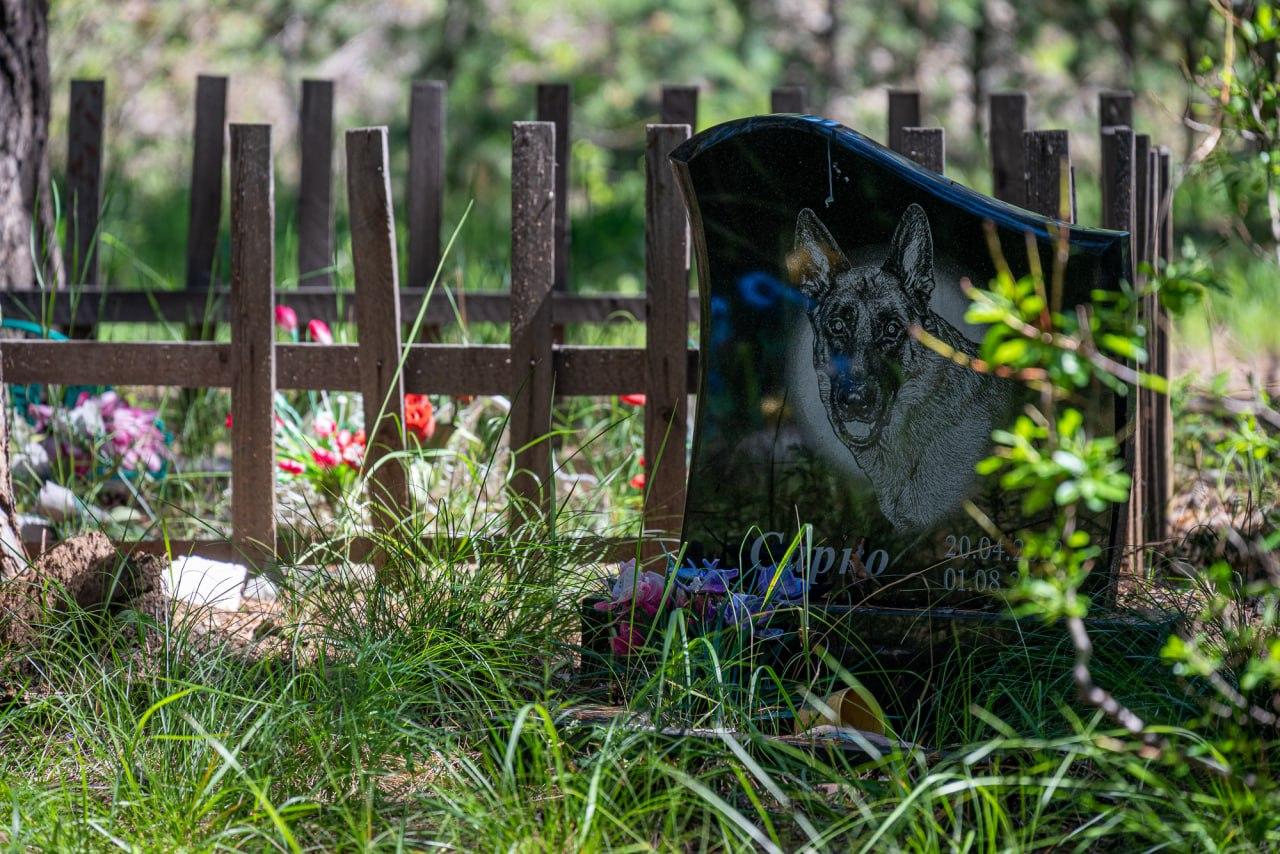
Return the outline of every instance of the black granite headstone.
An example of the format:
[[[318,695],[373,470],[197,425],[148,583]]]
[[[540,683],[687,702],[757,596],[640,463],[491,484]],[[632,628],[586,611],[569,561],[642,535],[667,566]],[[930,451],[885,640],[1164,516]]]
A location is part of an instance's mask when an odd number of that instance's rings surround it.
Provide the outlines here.
[[[1009,425],[1028,398],[1027,389],[949,360],[911,334],[917,326],[961,354],[975,355],[984,330],[966,323],[962,278],[984,287],[996,274],[983,224],[993,222],[1004,255],[1016,276],[1028,271],[1027,233],[1033,235],[1043,269],[1052,270],[1055,228],[1070,227],[1070,254],[1061,297],[1065,311],[1089,299],[1093,289],[1118,289],[1128,261],[1124,233],[1066,226],[964,188],[829,120],[769,115],[709,128],[671,154],[693,226],[701,292],[701,376],[684,533],[692,558],[744,569],[776,562],[804,522],[814,526],[809,565],[815,596],[833,604],[921,607],[987,604],[988,591],[1006,587],[1016,571],[1017,533],[1045,521],[1024,515],[1018,502],[974,468],[992,449],[991,431]],[[1113,434],[1125,419],[1124,397],[1100,387],[1087,394],[1082,410],[1093,435]],[[1120,514],[1106,511],[1081,520],[1097,542],[1115,544]],[[971,501],[1006,537],[991,537],[964,507]]]

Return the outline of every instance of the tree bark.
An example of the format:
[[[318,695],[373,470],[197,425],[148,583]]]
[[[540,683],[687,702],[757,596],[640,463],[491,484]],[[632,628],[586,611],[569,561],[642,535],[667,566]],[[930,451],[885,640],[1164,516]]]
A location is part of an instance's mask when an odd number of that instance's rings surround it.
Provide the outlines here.
[[[30,286],[38,268],[46,287],[61,287],[65,280],[62,255],[56,239],[55,211],[47,152],[51,97],[48,52],[48,0],[0,0],[0,289]]]

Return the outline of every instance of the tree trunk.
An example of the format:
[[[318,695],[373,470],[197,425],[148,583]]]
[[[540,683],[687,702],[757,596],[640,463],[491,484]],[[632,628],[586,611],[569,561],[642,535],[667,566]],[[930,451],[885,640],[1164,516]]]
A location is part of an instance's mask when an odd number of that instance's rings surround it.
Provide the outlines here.
[[[61,252],[56,239],[54,206],[47,151],[51,96],[47,38],[48,0],[0,0],[0,289],[29,286],[38,267],[46,287],[62,287],[65,277]]]

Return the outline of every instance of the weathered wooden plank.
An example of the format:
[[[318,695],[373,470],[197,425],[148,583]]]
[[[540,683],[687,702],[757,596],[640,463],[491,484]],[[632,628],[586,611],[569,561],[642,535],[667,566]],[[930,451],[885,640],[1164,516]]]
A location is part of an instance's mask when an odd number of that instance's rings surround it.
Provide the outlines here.
[[[300,171],[297,212],[298,270],[299,284],[330,287],[335,283],[331,270],[335,260],[334,243],[333,165],[333,82],[329,80],[303,80],[299,123]]]
[[[401,326],[394,216],[389,178],[389,159],[386,127],[355,129],[346,133],[346,158],[359,350],[358,369],[368,438],[363,468],[369,473],[370,497],[373,503],[375,526],[388,533],[410,512],[410,499],[405,461],[394,457],[405,450],[405,418],[403,376],[400,369]]]
[[[687,295],[689,234],[687,220],[668,156],[672,150],[691,135],[688,125],[657,125],[646,128],[645,264],[648,305],[645,358],[645,452],[647,467],[644,500],[644,524],[647,531],[678,532],[682,521],[687,474],[686,454],[688,385],[686,352],[689,327]]]
[[[77,325],[86,326],[107,322],[158,323],[165,322],[198,323],[207,318],[225,322],[229,317],[226,288],[152,292],[85,286],[70,294],[53,294],[35,288],[0,292],[0,313],[6,316],[45,320],[55,326]],[[644,320],[647,309],[644,295],[615,294],[552,294],[552,319],[559,324]],[[278,292],[278,301],[295,309],[301,317],[322,319],[330,323],[354,320],[352,293],[303,287]],[[473,292],[465,295],[467,322],[506,324],[510,315],[510,301],[507,292]],[[455,321],[455,312],[449,296],[439,291],[432,295],[425,322],[440,326]],[[422,289],[400,289],[401,318],[416,317],[425,293]],[[698,307],[696,293],[688,297],[694,316]]]
[[[551,411],[555,384],[550,296],[555,279],[556,229],[556,125],[550,122],[518,122],[513,125],[512,160],[511,339],[511,388],[510,441],[514,456],[511,489],[514,522],[523,517],[549,519],[554,499],[551,446],[546,437],[551,428]]]
[[[908,127],[921,127],[921,102],[919,90],[889,89],[888,94],[887,127],[888,148],[899,153],[904,153],[902,129]]]
[[[1027,128],[1028,98],[1025,92],[1002,92],[991,94],[989,104],[989,143],[992,166],[993,195],[997,198],[1018,206],[1026,207],[1026,183],[1023,134]]]
[[[413,82],[410,107],[409,162],[407,204],[409,232],[408,287],[425,288],[430,285],[441,260],[441,233],[443,220],[446,101],[447,88],[445,82],[436,79]]]
[[[128,386],[228,387],[232,384],[231,345],[211,342],[128,342],[13,340],[0,349],[4,378],[14,383],[94,384]],[[411,344],[403,370],[405,390],[411,393],[459,395],[506,395],[511,389],[510,349],[503,345]],[[552,350],[558,394],[566,396],[614,395],[641,392],[645,387],[644,348],[559,345]],[[360,391],[359,345],[299,343],[276,345],[276,389],[304,390]],[[691,348],[686,351],[688,393],[697,393],[699,351]]]
[[[906,127],[902,129],[902,154],[927,169],[943,174],[945,169],[945,131],[941,128]]]
[[[1102,221],[1103,227],[1133,233],[1135,229],[1135,142],[1132,130],[1124,126],[1110,126],[1103,129],[1101,136],[1101,167]],[[1133,274],[1130,270],[1131,282]]]
[[[202,75],[197,78],[186,262],[186,287],[202,289],[211,285],[222,209],[223,167],[225,154],[227,77]]]
[[[569,84],[558,83],[554,84],[539,84],[537,88],[537,122],[551,122],[555,126],[554,179],[554,197],[555,271],[554,290],[561,292],[568,290],[571,231],[567,207],[570,175],[571,111],[572,90]]]
[[[67,210],[65,244],[65,261],[69,283],[78,284],[97,281],[99,277],[98,254],[97,246],[102,182],[104,87],[103,80],[72,80],[70,88],[70,108],[68,132],[67,174]]]
[[[274,411],[275,375],[273,298],[274,278],[274,195],[270,125],[231,125],[231,286],[232,326],[231,330],[232,496],[231,501],[232,539],[238,553],[257,566],[274,555],[276,530],[275,511]]]
[[[803,114],[807,113],[807,89],[802,86],[778,86],[771,89],[771,103],[770,112],[775,113],[788,113]]]
[[[1170,400],[1168,394],[1157,394],[1155,398],[1155,423],[1157,443],[1155,454],[1159,472],[1155,478],[1154,533],[1158,540],[1163,541],[1168,538],[1170,531],[1168,514],[1173,495],[1173,427]],[[1172,209],[1173,194],[1171,151],[1165,145],[1158,148],[1158,168],[1157,181],[1159,204],[1157,214],[1159,221],[1159,251],[1162,264],[1167,265],[1174,258],[1174,243]],[[1171,323],[1168,313],[1156,300],[1155,306],[1155,328],[1153,368],[1155,373],[1168,381],[1171,377]]]
[[[206,342],[129,342],[14,340],[5,342],[0,351],[3,358],[3,375],[6,381],[16,383],[173,386],[178,387],[227,387],[231,385],[231,354],[229,345]]]
[[[679,85],[663,84],[661,91],[660,119],[662,124],[685,124],[696,130],[699,89],[697,85]]]
[[[1063,130],[1024,131],[1024,160],[1026,171],[1026,208],[1046,216],[1071,221],[1073,212],[1070,195],[1070,157],[1067,131]]]
[[[1143,542],[1154,543],[1161,539],[1158,513],[1156,509],[1160,493],[1157,474],[1160,469],[1160,430],[1157,425],[1158,400],[1160,393],[1143,389],[1139,406],[1142,412],[1143,448]],[[1142,169],[1143,161],[1139,161],[1138,182],[1143,192],[1139,223],[1143,224],[1142,260],[1149,265],[1157,265],[1157,240],[1160,229],[1157,218],[1157,211],[1160,206],[1160,184],[1157,176],[1160,157],[1147,136],[1139,136],[1135,146],[1135,157],[1139,148],[1146,153],[1146,169]],[[1160,301],[1153,292],[1143,297],[1144,320],[1147,327],[1148,370],[1155,374],[1160,344]]]
[[[1102,227],[1126,231],[1133,235],[1136,211],[1135,200],[1135,145],[1133,131],[1128,126],[1111,126],[1103,128],[1101,136]],[[1128,432],[1124,446],[1126,461],[1133,477],[1128,502],[1120,516],[1124,521],[1122,545],[1132,546],[1142,541],[1142,457],[1140,397],[1136,390],[1126,399]],[[1143,565],[1141,558],[1136,556],[1125,563],[1123,572],[1140,573]],[[1131,247],[1131,260],[1128,275],[1130,283],[1135,281],[1135,263]]]
[[[1104,129],[1108,127],[1119,126],[1133,127],[1133,117],[1134,95],[1130,90],[1104,90],[1099,95],[1099,120],[1100,128]]]
[[[1135,187],[1134,186],[1135,202],[1134,239],[1133,243],[1135,264],[1140,265],[1149,262],[1150,256],[1149,231],[1152,216],[1150,190],[1150,137],[1145,134],[1137,134],[1134,139]]]

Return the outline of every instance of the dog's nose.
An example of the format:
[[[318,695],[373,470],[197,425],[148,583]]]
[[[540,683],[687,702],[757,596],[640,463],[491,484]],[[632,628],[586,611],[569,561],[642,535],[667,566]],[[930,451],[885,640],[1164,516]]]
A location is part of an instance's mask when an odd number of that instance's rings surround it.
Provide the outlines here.
[[[842,390],[848,406],[855,411],[866,408],[870,403],[870,384],[860,377],[847,378]]]

